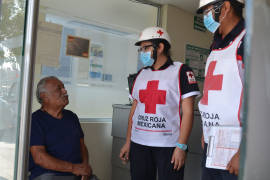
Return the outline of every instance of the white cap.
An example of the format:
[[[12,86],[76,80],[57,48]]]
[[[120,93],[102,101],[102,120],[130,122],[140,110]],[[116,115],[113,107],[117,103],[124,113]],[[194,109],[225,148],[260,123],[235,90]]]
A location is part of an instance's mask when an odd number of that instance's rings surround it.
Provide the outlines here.
[[[203,8],[209,5],[215,4],[216,3],[221,1],[223,0],[200,0],[199,9],[198,7],[197,13],[199,14],[203,12]],[[245,4],[244,0],[235,0],[242,4]]]
[[[171,43],[170,38],[168,34],[163,28],[157,27],[150,27],[148,28],[147,28],[142,31],[138,40],[135,44],[136,46],[140,46],[140,43],[144,41],[147,41],[157,39],[166,40],[169,44],[170,45]]]

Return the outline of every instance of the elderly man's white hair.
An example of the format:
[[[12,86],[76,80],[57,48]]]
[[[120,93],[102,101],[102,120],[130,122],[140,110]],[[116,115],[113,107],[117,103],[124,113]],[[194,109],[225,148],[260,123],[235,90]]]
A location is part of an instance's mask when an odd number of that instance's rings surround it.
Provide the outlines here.
[[[38,82],[36,92],[36,96],[39,103],[42,104],[43,102],[42,98],[41,98],[40,94],[44,92],[47,92],[47,89],[45,88],[47,81],[51,79],[55,79],[59,80],[57,77],[53,76],[49,76],[44,78],[43,78]]]

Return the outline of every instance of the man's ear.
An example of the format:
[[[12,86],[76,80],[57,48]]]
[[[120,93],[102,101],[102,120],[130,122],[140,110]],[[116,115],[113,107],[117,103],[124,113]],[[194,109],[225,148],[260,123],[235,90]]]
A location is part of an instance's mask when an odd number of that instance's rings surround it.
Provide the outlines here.
[[[229,13],[232,9],[231,3],[229,1],[225,1],[223,6],[221,10],[221,18],[225,16],[226,14],[230,14]]]

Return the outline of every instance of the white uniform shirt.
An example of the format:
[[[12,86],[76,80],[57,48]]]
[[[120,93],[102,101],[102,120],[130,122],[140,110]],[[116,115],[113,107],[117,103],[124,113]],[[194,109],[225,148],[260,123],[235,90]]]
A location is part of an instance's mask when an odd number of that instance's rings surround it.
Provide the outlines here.
[[[180,113],[180,103],[182,97],[180,85],[180,72],[183,64],[179,62],[175,62],[163,70],[153,70],[150,68],[142,70],[137,77],[132,92],[132,97],[138,101],[137,106],[132,119],[133,122],[132,127],[131,140],[136,143],[143,145],[159,147],[175,147],[180,133],[181,118]],[[193,72],[191,71],[186,72],[186,78],[189,74],[189,83],[196,83]],[[199,91],[192,91],[185,94],[185,98],[200,94]]]
[[[240,113],[242,100],[243,90],[243,83],[241,77],[237,60],[237,50],[246,32],[244,31],[232,41],[230,45],[223,49],[213,50],[209,56],[207,60],[205,73],[205,77],[204,88],[203,96],[199,103],[199,109],[201,114],[203,129],[204,137],[204,141],[208,144],[211,127],[216,126],[240,126]]]

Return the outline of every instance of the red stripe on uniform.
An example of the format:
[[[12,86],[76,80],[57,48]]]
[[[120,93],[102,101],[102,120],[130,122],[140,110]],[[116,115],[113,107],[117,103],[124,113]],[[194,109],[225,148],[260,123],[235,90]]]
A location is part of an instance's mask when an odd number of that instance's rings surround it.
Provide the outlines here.
[[[181,117],[181,98],[182,100],[181,95],[181,83],[180,85],[181,81],[180,79],[181,79],[180,75],[181,77],[181,73],[180,73],[183,66],[183,63],[179,69],[179,75],[178,73],[179,82],[179,90],[180,94],[179,103],[179,111],[180,125],[180,130],[181,128],[181,122],[182,124]]]
[[[141,69],[138,73],[133,83],[131,92],[131,97],[135,98],[132,96],[133,94],[133,90],[137,79],[139,75],[143,69]]]
[[[243,59],[244,58],[240,55],[237,55],[237,59],[238,61],[242,61]]]
[[[240,103],[238,111],[238,117],[239,125],[242,126],[240,115],[242,107],[243,91],[243,88],[242,90],[240,99]]]
[[[135,127],[135,129],[143,131],[152,132],[172,132],[172,130],[153,130],[143,129]]]

